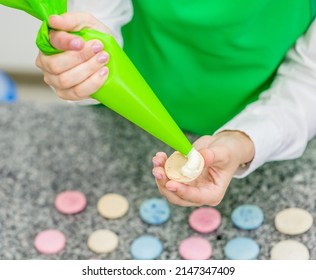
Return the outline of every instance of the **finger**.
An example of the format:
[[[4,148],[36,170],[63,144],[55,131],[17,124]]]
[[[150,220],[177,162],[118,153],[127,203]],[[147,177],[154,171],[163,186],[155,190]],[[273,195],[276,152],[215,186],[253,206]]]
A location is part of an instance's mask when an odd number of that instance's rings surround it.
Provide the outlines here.
[[[166,191],[165,186],[169,179],[167,177],[165,171],[163,167],[157,166],[159,167],[155,167],[152,169],[152,173],[155,178],[156,183],[158,187],[159,191],[164,196]]]
[[[60,15],[54,15],[49,18],[49,25],[53,28],[58,30],[69,31],[67,32],[75,31],[79,31],[83,29],[92,29],[100,31],[112,35],[112,32],[98,20],[92,15],[88,13],[82,13],[74,12],[72,13],[67,13]]]
[[[50,27],[51,27],[58,30],[71,31],[79,31],[85,28],[91,28],[95,27],[97,21],[96,20],[93,16],[87,13],[64,13],[66,14],[58,15],[53,15],[49,17],[49,23]]]
[[[171,191],[167,190],[165,186],[169,179],[167,178],[165,173],[163,167],[155,167],[152,171],[156,181],[160,194],[164,196],[170,203],[181,206],[195,206],[195,204],[187,201],[185,201],[180,198],[175,194]]]
[[[203,136],[197,139],[193,144],[194,148],[197,150],[198,150],[208,147],[213,143],[214,139],[214,137],[206,135],[204,136]]]
[[[94,93],[103,85],[107,78],[108,74],[108,70],[105,66],[96,73],[90,77],[85,81],[79,85],[76,86],[72,88],[64,90],[65,89],[60,89],[56,90],[56,93],[58,97],[65,100],[76,101],[86,99],[90,97],[90,95]]]
[[[79,51],[69,51],[51,56],[46,56],[39,52],[39,54],[36,61],[36,65],[45,72],[52,73],[50,74],[58,75],[67,71],[87,61],[93,57],[103,49],[103,45],[100,41],[96,40],[93,40],[86,42],[84,48]]]
[[[73,34],[68,33],[64,31],[57,31],[51,30],[49,33],[50,42],[53,47],[59,50],[65,51],[68,50],[80,50],[84,47],[84,42],[82,38]]]
[[[82,83],[88,78],[98,71],[104,66],[108,59],[108,55],[104,52],[100,52],[100,53],[96,55],[86,62],[79,65],[67,71],[60,74],[61,75],[56,75],[48,74],[44,75],[44,79],[47,84],[49,84],[58,89],[69,89],[74,87]]]
[[[214,164],[215,158],[215,153],[213,149],[207,148],[209,149],[203,149],[199,150],[200,153],[204,159],[204,163],[205,167],[210,167]]]
[[[165,187],[163,186],[159,186],[159,190],[160,194],[166,198],[169,202],[175,205],[182,206],[198,206],[198,205],[189,201],[184,200],[175,193],[174,192],[169,190]]]
[[[160,166],[156,167],[154,167],[152,171],[152,173],[154,176],[158,185],[160,186],[164,186],[167,181],[169,180],[166,175],[164,168]]]
[[[188,186],[184,184],[174,181],[169,181],[166,186],[166,188],[175,190],[172,192],[183,200],[200,206],[205,205],[215,206],[219,204],[223,197],[224,193],[220,188],[215,185],[211,185],[203,187],[198,187]]]
[[[182,199],[175,194],[171,192],[167,191],[163,194],[162,194],[168,201],[169,202],[172,204],[184,207],[187,207],[200,206],[196,204],[188,201],[186,201]]]
[[[157,166],[152,169],[152,173],[155,179],[156,184],[160,193],[161,194],[165,196],[167,190],[165,189],[165,185],[168,181],[169,180],[166,175],[163,167]]]
[[[156,157],[155,155],[152,160],[154,167],[162,166],[162,167],[164,166],[167,159],[167,155],[163,152],[160,152],[156,153]]]
[[[231,165],[234,160],[229,152],[229,151],[226,146],[220,145],[213,145],[212,147],[207,149],[203,149],[200,151],[206,161],[206,166],[211,167],[217,167],[221,169],[225,168],[230,165]]]
[[[164,152],[157,152],[156,155],[157,156],[164,158],[166,161],[168,157],[166,153]]]

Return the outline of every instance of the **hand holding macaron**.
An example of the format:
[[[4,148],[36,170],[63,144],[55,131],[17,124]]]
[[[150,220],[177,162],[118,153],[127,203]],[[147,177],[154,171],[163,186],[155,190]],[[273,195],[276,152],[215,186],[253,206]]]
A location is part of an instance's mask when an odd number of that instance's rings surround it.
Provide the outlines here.
[[[187,176],[183,176],[183,169],[179,166],[174,166],[172,162],[174,157],[180,157],[175,161],[180,162],[182,155],[177,152],[168,158],[166,154],[162,152],[158,152],[153,158],[153,174],[160,192],[170,203],[182,206],[200,206],[204,205],[215,206],[219,204],[223,198],[233,176],[240,165],[251,161],[254,156],[254,145],[250,138],[242,132],[238,131],[224,131],[212,136],[204,136],[200,138],[193,144],[194,148],[203,158],[200,162],[202,166],[201,170],[196,171],[200,175],[191,181]],[[185,165],[185,160],[182,159],[181,165]],[[197,160],[192,162],[196,165]]]

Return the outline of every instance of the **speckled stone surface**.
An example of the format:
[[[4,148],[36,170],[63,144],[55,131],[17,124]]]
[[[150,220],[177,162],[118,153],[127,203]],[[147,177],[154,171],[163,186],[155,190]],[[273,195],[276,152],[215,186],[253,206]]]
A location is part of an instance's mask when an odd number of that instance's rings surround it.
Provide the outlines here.
[[[188,217],[193,209],[171,206],[172,219],[160,226],[146,225],[138,216],[139,205],[146,199],[160,196],[151,173],[152,168],[151,159],[156,152],[163,150],[169,154],[173,151],[165,145],[126,120],[102,106],[82,107],[63,105],[38,105],[27,103],[0,106],[0,259],[131,259],[130,248],[131,242],[140,235],[150,234],[159,238],[164,245],[164,251],[159,259],[180,259],[178,248],[180,241],[193,234],[205,237],[213,244],[213,259],[224,259],[223,249],[228,240],[237,236],[251,237],[259,243],[260,249],[259,259],[270,259],[270,250],[277,242],[290,238],[301,242],[308,247],[312,259],[316,259],[316,224],[306,233],[292,237],[277,232],[274,226],[274,218],[277,212],[288,207],[301,207],[310,212],[315,219],[316,211],[316,140],[311,141],[305,153],[300,159],[275,163],[268,163],[243,180],[233,180],[223,201],[217,208],[222,213],[222,223],[218,231],[208,234],[199,234],[193,231],[188,224]],[[239,205],[244,203],[255,204],[262,208],[265,218],[263,225],[255,230],[249,231],[239,230],[233,226],[230,217],[232,210]],[[54,228],[63,232],[67,238],[66,248],[59,255],[45,256],[40,254],[33,248],[33,240],[37,233],[48,228]],[[115,192],[127,197],[131,207],[125,217],[115,220],[108,220],[99,215],[96,208],[99,198],[109,192]],[[54,208],[54,199],[57,194],[68,189],[75,189],[84,192],[87,197],[87,208],[81,213],[74,215],[63,215]],[[119,248],[110,254],[98,255],[90,251],[86,244],[89,235],[94,231],[104,228],[114,231],[119,237]],[[189,135],[190,140],[194,141],[195,136]]]

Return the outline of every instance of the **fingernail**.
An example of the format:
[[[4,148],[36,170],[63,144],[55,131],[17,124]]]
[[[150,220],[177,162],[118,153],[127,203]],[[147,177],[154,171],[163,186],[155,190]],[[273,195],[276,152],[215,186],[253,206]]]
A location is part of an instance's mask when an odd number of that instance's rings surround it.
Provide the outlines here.
[[[109,56],[103,53],[102,53],[98,55],[97,60],[98,62],[103,64],[107,61],[108,57]]]
[[[152,163],[153,161],[153,166],[155,167],[159,166],[159,163],[157,161],[153,160]]]
[[[80,49],[81,44],[81,40],[79,39],[73,39],[70,43],[71,47],[75,49]]]
[[[54,17],[54,18],[58,19],[62,17],[59,15],[52,15],[48,17],[50,18],[49,19]]]
[[[103,45],[99,43],[96,43],[92,45],[92,49],[94,53],[97,53],[101,51],[102,49],[103,51]]]
[[[177,190],[177,188],[173,187],[167,187],[166,185],[167,190],[171,191],[172,192],[176,192]]]
[[[99,72],[99,74],[101,77],[105,76],[108,72],[108,68],[107,67],[103,67]]]
[[[157,180],[161,180],[163,178],[162,174],[154,172],[153,171],[153,175]]]

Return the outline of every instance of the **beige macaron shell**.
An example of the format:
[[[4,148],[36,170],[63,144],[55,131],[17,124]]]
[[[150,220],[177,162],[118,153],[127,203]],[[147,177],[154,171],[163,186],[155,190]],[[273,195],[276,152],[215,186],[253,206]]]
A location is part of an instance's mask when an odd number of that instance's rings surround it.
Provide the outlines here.
[[[292,235],[296,235],[301,234],[309,230],[311,227],[313,223],[313,218],[311,214],[305,210],[300,208],[288,208],[281,211],[276,215],[275,220],[275,226],[278,231],[284,234]]]
[[[99,254],[112,252],[113,251],[117,248],[119,241],[118,236],[113,232],[109,230],[105,229],[99,229],[101,230],[97,230],[94,232],[89,236],[87,244],[90,250],[94,252]]]
[[[129,208],[129,205],[128,200],[124,197],[118,194],[112,193],[104,195],[100,198],[97,204],[97,209],[100,214],[104,217],[110,219],[114,219],[122,217],[126,214]]]
[[[201,173],[204,167],[204,159],[200,153],[199,154],[201,161],[200,160],[201,164],[200,163],[198,175],[192,178],[187,177],[182,174],[181,169],[186,163],[188,160],[184,155],[177,151],[176,151],[168,158],[165,164],[165,170],[167,177],[171,180],[172,180],[183,183],[187,183],[192,181],[196,179]]]
[[[309,260],[310,257],[309,252],[305,245],[297,241],[293,240],[285,240],[276,244],[272,249],[270,253],[270,256],[271,260]]]

